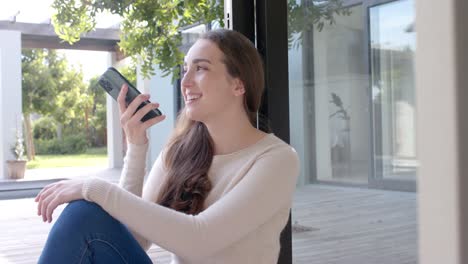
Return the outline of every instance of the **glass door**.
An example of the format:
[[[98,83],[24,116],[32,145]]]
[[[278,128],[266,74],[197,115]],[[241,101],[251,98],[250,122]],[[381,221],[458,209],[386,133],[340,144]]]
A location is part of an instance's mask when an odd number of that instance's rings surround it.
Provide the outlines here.
[[[369,175],[370,145],[370,111],[368,86],[369,78],[365,64],[366,43],[364,38],[365,34],[364,11],[363,5],[359,4],[352,6],[346,7],[347,14],[335,14],[333,24],[326,24],[322,27],[315,25],[311,32],[303,32],[302,47],[302,55],[293,46],[290,50],[290,59],[301,55],[302,65],[299,69],[298,63],[290,62],[291,100],[305,100],[306,119],[308,124],[314,124],[306,127],[306,137],[314,137],[313,145],[308,145],[309,157],[316,156],[316,181],[344,184],[355,184],[367,186]],[[296,94],[295,84],[303,86],[304,95]],[[291,113],[295,116],[296,109],[292,106]],[[308,171],[314,171],[313,167]]]
[[[416,178],[417,163],[415,122],[416,114],[414,72],[415,38],[415,33],[413,0],[400,0],[369,7],[370,72],[373,110],[373,154],[374,174],[370,184],[377,186],[394,185],[408,186],[408,182],[415,182]]]

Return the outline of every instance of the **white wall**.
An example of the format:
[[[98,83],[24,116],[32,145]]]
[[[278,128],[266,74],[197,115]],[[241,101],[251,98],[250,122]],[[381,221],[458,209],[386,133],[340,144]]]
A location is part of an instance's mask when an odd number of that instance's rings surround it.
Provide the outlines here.
[[[10,150],[15,141],[17,123],[21,124],[22,107],[22,94],[21,71],[21,32],[13,31],[0,30],[0,116],[0,179],[6,177],[6,160],[15,158]],[[20,124],[18,129],[22,129]]]
[[[468,264],[468,195],[467,191],[468,187],[468,120],[466,116],[468,109],[466,102],[468,98],[468,50],[468,33],[465,28],[468,23],[468,2],[455,0],[425,0],[416,2],[416,28],[417,34],[416,71],[417,131],[417,150],[421,166],[418,172],[419,238],[419,263],[436,264],[442,263],[459,264]]]

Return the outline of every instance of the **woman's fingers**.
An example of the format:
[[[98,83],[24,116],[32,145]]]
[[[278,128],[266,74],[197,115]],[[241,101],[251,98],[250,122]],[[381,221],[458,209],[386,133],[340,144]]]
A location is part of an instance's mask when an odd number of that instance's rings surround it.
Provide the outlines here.
[[[137,110],[137,109],[141,103],[148,100],[150,96],[147,94],[140,94],[128,105],[125,111],[121,116],[121,122],[123,122],[124,123],[132,118]]]
[[[41,215],[44,222],[46,222],[48,220],[47,217],[47,209],[50,203],[56,196],[52,195],[48,195],[42,202],[41,207]]]
[[[53,191],[58,187],[57,183],[55,183],[47,186],[42,190],[40,195],[37,196],[39,197],[37,200],[38,203],[37,212],[38,215],[42,215],[42,209],[44,202],[45,199],[51,195]]]
[[[150,94],[139,94],[128,106],[125,99],[128,92],[128,86],[124,84],[120,92],[118,97],[118,101],[120,113],[120,121],[121,125],[125,132],[126,138],[127,136],[127,141],[133,144],[143,144],[147,143],[148,139],[146,133],[147,128],[165,119],[165,116],[159,116],[143,122],[140,121],[145,115],[153,109],[159,107],[159,104],[155,103],[149,103],[148,99],[150,98]],[[145,101],[146,103],[143,107],[139,108]]]
[[[36,202],[38,202],[38,215],[42,216],[43,221],[46,222],[46,221],[50,223],[52,220],[52,215],[54,211],[59,205],[70,202],[76,200],[83,199],[82,189],[84,182],[83,180],[65,180],[57,183],[54,183],[47,186],[40,192],[36,198]]]
[[[37,196],[35,198],[35,202],[38,202],[45,191],[52,187],[55,184],[50,184],[46,186],[37,194]]]
[[[146,114],[152,110],[157,108],[160,105],[157,103],[151,103],[147,104],[136,112],[133,116],[131,122],[134,123],[139,122]]]
[[[60,193],[59,195],[55,196],[47,205],[45,212],[46,212],[46,221],[48,221],[50,223],[52,220],[52,215],[55,209],[60,205],[64,203],[61,198],[61,197]]]
[[[158,116],[154,118],[152,118],[144,122],[142,125],[145,130],[154,125],[164,120],[167,117],[164,115],[160,115],[162,116]]]

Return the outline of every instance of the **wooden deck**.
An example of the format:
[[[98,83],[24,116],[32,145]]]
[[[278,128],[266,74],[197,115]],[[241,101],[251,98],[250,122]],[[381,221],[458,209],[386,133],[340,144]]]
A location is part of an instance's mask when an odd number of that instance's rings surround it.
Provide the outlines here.
[[[325,264],[329,263],[342,264],[394,264],[417,263],[417,244],[416,195],[412,193],[395,192],[320,185],[308,185],[297,190],[293,209],[293,263],[304,264]],[[0,200],[0,264],[21,263],[36,263],[51,225],[43,223],[36,215],[36,206],[32,199]],[[169,263],[169,254],[155,246],[150,249],[149,254],[156,263]]]
[[[293,222],[312,230],[308,232],[293,232],[293,263],[304,264],[346,264],[396,264],[417,263],[417,240],[416,193],[395,192],[344,187],[333,187],[321,185],[310,185],[301,188],[296,192],[293,210]],[[306,228],[296,228],[300,231]]]

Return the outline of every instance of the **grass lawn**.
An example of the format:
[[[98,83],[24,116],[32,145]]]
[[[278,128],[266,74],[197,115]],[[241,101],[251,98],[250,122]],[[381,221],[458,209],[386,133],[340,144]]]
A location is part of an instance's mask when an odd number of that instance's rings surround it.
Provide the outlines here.
[[[81,154],[45,155],[36,155],[35,160],[27,162],[27,169],[43,168],[66,167],[78,167],[101,166],[106,166],[107,162],[107,150],[105,146],[101,148],[91,148],[87,150],[87,152]]]

